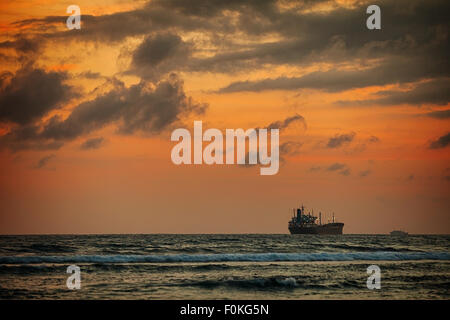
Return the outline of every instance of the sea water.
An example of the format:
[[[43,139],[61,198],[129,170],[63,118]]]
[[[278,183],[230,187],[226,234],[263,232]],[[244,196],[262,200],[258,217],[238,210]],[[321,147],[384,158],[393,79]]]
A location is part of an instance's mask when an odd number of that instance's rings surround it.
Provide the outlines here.
[[[412,235],[405,237],[394,237],[386,235],[339,235],[329,236],[268,234],[188,235],[162,234],[140,235],[50,235],[0,236],[0,298],[27,299],[450,299],[450,235]],[[67,269],[71,264],[80,267],[80,290],[69,290],[66,283],[68,276]],[[381,288],[370,290],[367,286],[367,268],[373,264],[380,268]]]

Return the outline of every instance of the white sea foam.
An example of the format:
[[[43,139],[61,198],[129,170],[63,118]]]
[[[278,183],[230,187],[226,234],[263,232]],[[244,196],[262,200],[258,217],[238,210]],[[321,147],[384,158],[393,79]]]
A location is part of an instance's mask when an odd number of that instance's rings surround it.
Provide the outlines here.
[[[320,253],[268,253],[234,254],[229,253],[219,254],[184,254],[162,255],[75,255],[53,256],[0,256],[0,264],[27,264],[50,263],[141,263],[209,262],[260,262],[283,261],[359,261],[363,260],[374,261],[391,261],[414,260],[450,260],[450,252],[380,252],[362,252],[330,253],[326,252]]]

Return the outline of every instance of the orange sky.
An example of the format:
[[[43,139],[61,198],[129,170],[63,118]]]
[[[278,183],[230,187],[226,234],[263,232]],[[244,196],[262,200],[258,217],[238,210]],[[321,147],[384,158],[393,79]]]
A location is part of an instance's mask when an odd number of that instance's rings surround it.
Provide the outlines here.
[[[431,77],[405,83],[390,83],[351,88],[338,91],[307,88],[300,90],[275,89],[250,92],[218,92],[233,82],[303,76],[312,72],[332,70],[337,65],[317,60],[307,65],[263,62],[249,69],[226,72],[180,69],[175,70],[184,84],[184,94],[197,103],[208,103],[205,114],[190,114],[156,134],[141,132],[125,135],[117,131],[118,124],[113,121],[100,128],[69,140],[58,150],[13,150],[8,147],[0,148],[0,234],[48,233],[286,233],[292,207],[303,204],[330,217],[332,212],[345,224],[344,233],[386,233],[396,228],[413,233],[450,233],[450,150],[448,146],[429,148],[432,143],[450,131],[449,119],[428,116],[429,112],[449,110],[449,104],[422,103],[418,106],[404,103],[358,105],[349,102],[376,98],[378,92],[412,90],[435,78]],[[246,168],[226,165],[177,166],[171,163],[170,152],[175,143],[170,141],[171,130],[181,125],[191,128],[194,120],[202,120],[205,128],[253,128],[266,126],[275,121],[280,121],[294,115],[302,115],[307,125],[294,124],[280,131],[280,143],[292,141],[302,144],[298,151],[284,156],[284,161],[277,176],[261,176],[257,167]],[[94,99],[112,88],[109,81],[114,77],[121,80],[127,88],[140,82],[143,75],[126,72],[132,62],[133,53],[143,40],[146,34],[134,34],[116,41],[50,38],[38,52],[24,53],[25,58],[33,57],[33,67],[55,72],[65,72],[68,76],[64,81],[80,93],[44,115],[39,120],[42,125],[56,114],[66,119],[80,103]],[[1,27],[5,30],[0,41],[11,41],[23,32],[30,37],[41,32],[36,25],[29,25],[22,31],[14,22],[32,18],[42,19],[48,16],[67,16],[65,9],[72,1],[13,1],[0,5]],[[84,15],[100,16],[142,8],[145,1],[135,2],[102,0],[93,5],[88,1],[77,1]],[[199,58],[203,53],[212,57],[202,31],[177,30],[183,42],[194,43]],[[23,65],[19,54],[8,48],[0,52],[14,59],[2,60],[2,70],[15,74]],[[268,34],[239,39],[243,44],[260,43],[281,37]],[[102,145],[97,149],[81,150],[80,145],[89,138],[104,137]],[[332,137],[352,133],[354,138],[334,148],[326,147]],[[354,58],[338,64],[341,69],[363,70]],[[0,124],[3,134],[21,125],[6,121]],[[86,72],[98,73],[103,76],[93,79],[76,76]],[[61,24],[45,33],[67,32]],[[328,169],[337,162],[344,169],[334,170]],[[39,161],[46,157],[47,161],[38,165]],[[219,39],[215,50],[222,45]]]

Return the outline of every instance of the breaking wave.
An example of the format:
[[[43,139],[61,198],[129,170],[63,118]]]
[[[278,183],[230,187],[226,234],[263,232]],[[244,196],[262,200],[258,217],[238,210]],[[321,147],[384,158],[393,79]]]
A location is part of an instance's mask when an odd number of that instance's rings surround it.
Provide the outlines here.
[[[231,287],[239,289],[276,289],[278,288],[283,289],[296,288],[303,285],[294,278],[292,277],[282,278],[284,277],[271,277],[269,278],[240,279],[235,279],[231,278],[218,280],[207,280],[203,281],[186,283],[185,286],[195,286],[207,288],[224,287]]]
[[[76,255],[54,256],[0,256],[0,264],[28,264],[51,263],[166,263],[189,262],[261,262],[284,261],[359,261],[363,260],[376,261],[428,260],[450,260],[450,252],[390,252],[380,251],[378,252],[357,252],[335,253],[264,253],[242,254],[232,254],[228,253],[220,254],[184,254],[162,255]]]

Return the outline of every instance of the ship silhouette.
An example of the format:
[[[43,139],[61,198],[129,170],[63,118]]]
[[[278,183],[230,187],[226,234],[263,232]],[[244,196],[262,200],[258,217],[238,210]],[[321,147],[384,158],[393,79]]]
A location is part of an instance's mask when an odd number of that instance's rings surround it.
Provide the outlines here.
[[[344,223],[335,222],[334,212],[333,215],[332,222],[324,224],[322,224],[322,216],[320,212],[318,217],[314,216],[313,212],[306,213],[304,206],[302,204],[301,208],[294,209],[294,215],[291,219],[288,224],[288,228],[291,234],[312,234],[335,235],[340,235],[343,231]],[[315,222],[319,217],[319,223]]]

